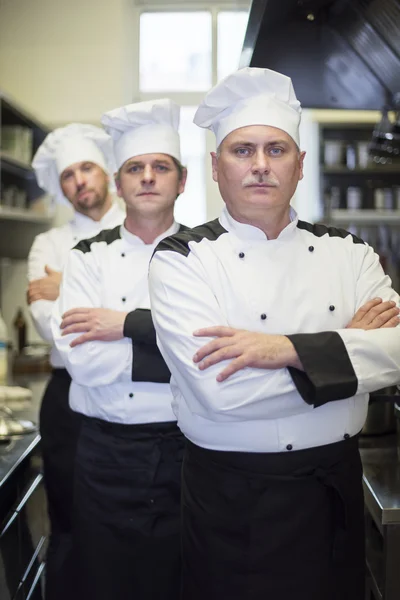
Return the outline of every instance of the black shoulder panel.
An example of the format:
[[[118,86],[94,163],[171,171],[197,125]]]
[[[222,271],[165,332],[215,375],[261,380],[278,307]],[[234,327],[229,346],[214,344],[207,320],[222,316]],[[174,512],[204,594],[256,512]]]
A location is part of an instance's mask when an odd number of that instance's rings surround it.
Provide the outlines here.
[[[99,234],[89,239],[82,240],[72,249],[78,250],[84,253],[91,251],[91,246],[93,243],[104,242],[110,244],[117,240],[121,238],[120,231],[120,224],[114,228],[102,230]]]
[[[188,256],[190,252],[189,242],[193,241],[198,242],[205,238],[211,241],[214,241],[227,231],[223,228],[218,219],[214,220],[191,229],[182,230],[182,225],[179,232],[162,240],[155,249],[155,253],[163,250],[173,251],[181,254],[184,256]]]
[[[366,244],[362,239],[347,231],[343,229],[332,227],[327,226],[323,224],[311,224],[307,222],[299,220],[297,226],[300,230],[301,229],[308,231],[317,237],[321,237],[327,234],[328,236],[333,237],[339,237],[344,239],[350,235],[353,239],[353,243],[358,244]]]

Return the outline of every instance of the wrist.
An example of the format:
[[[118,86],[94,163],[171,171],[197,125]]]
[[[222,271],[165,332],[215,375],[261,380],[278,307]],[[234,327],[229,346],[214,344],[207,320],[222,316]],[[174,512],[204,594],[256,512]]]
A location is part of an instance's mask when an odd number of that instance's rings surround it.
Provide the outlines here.
[[[286,367],[292,367],[303,371],[303,367],[301,363],[300,359],[294,346],[290,339],[286,336],[282,336],[284,340],[284,362],[286,363]]]

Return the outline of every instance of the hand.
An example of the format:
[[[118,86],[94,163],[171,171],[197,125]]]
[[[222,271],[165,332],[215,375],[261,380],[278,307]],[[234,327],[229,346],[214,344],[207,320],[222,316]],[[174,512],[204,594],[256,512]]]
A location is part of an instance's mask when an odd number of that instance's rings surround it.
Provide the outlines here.
[[[62,277],[62,273],[52,269],[46,265],[45,267],[46,277],[31,281],[28,286],[27,299],[28,305],[35,301],[44,299],[45,300],[55,301],[58,297]]]
[[[69,310],[62,315],[62,322],[60,328],[63,330],[61,335],[84,332],[84,334],[74,339],[69,346],[74,347],[88,341],[98,340],[101,341],[115,341],[123,338],[123,328],[125,319],[128,313],[104,308],[86,308],[82,307]]]
[[[215,326],[202,329],[194,332],[195,337],[214,337],[215,339],[203,346],[193,357],[194,362],[198,363],[199,369],[203,370],[215,364],[228,359],[234,359],[217,377],[217,381],[222,382],[236,372],[247,367],[266,369],[278,369],[293,366],[302,369],[299,359],[293,345],[288,338],[282,335],[271,335],[258,333],[221,326]]]
[[[381,328],[391,328],[396,327],[399,323],[399,317],[400,309],[396,307],[396,303],[392,301],[383,302],[381,298],[375,298],[360,307],[351,321],[346,328],[352,328],[370,330]]]

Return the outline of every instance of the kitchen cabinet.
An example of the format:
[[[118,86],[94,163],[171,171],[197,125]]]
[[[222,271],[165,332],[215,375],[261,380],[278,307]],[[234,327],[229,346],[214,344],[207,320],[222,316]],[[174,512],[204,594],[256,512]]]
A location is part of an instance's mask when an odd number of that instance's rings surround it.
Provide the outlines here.
[[[34,238],[38,234],[48,229],[51,223],[51,215],[45,210],[39,210],[40,200],[45,194],[37,184],[34,173],[30,163],[34,154],[50,130],[7,98],[0,91],[0,257],[19,259],[26,258]]]
[[[383,267],[392,279],[395,289],[400,290],[400,157],[391,164],[376,162],[368,157],[368,146],[372,138],[374,124],[352,123],[320,123],[320,152],[321,196],[323,200],[323,213],[322,222],[335,227],[343,228],[360,237],[374,248],[379,255]]]
[[[47,506],[41,470],[41,461],[38,451],[38,443],[0,487],[0,520],[1,524],[0,539],[0,600],[14,600],[14,598],[42,600],[42,593],[48,532]]]
[[[396,444],[396,435],[384,435],[382,436],[366,436],[360,438],[360,449],[364,472],[363,481],[365,504],[367,582],[366,600],[400,600],[400,574],[399,570],[400,542],[400,461]]]

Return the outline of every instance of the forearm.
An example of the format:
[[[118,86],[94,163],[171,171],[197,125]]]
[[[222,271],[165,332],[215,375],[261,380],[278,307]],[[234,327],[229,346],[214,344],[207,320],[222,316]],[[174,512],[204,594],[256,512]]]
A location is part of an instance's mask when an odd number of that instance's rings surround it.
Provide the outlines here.
[[[30,304],[29,309],[36,329],[40,336],[46,341],[53,344],[53,335],[51,325],[51,320],[54,302],[46,300],[39,300]]]

